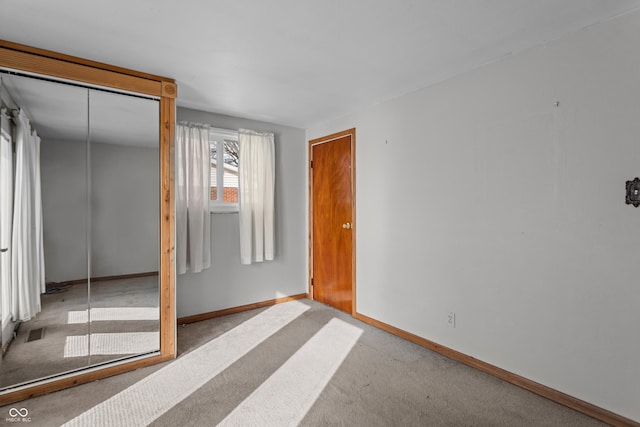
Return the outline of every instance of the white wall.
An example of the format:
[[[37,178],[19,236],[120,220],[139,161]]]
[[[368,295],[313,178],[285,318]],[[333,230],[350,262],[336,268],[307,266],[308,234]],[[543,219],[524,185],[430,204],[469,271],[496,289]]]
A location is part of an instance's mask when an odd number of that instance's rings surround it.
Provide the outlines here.
[[[159,190],[160,186],[159,167],[159,149],[109,144],[93,143],[91,148],[92,202],[92,277],[99,277],[159,271]]]
[[[305,178],[306,174],[305,155],[306,150],[305,131],[301,129],[203,112],[189,109],[178,108],[177,119],[201,123],[207,123],[219,128],[232,129],[246,128],[261,132],[271,132],[275,133],[276,173],[275,203],[276,251],[275,260],[249,265],[240,265],[238,214],[212,214],[212,267],[200,273],[188,273],[177,276],[176,300],[178,318],[307,292],[306,265],[307,243],[305,231],[307,220],[305,208]]]
[[[159,180],[158,149],[134,147],[110,144],[93,143],[91,152],[92,198],[92,277],[98,277],[158,271]],[[41,162],[45,264],[47,282],[58,282],[87,278],[86,235],[87,198],[86,159],[86,143],[55,140],[41,143]]]
[[[357,202],[357,311],[640,422],[640,279],[636,273],[640,257],[640,210],[624,204],[625,181],[640,174],[640,13],[634,13],[476,70],[354,115],[308,130],[307,140],[356,126]],[[456,312],[456,328],[446,326],[447,312]]]
[[[40,154],[43,215],[43,234],[45,265],[45,279],[47,283],[82,279],[87,277],[86,217],[87,212],[86,146],[83,142],[42,140]]]

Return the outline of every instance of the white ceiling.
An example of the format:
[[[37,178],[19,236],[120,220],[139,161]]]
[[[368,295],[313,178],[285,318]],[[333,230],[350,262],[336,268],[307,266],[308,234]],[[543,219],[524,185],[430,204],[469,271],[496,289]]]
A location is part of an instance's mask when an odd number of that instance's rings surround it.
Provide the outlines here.
[[[0,38],[177,79],[179,92],[178,105],[213,112],[306,128],[426,86],[624,13],[640,8],[640,0],[274,0],[267,1],[251,0],[114,0],[99,2],[80,0],[39,1],[35,0],[0,0]]]

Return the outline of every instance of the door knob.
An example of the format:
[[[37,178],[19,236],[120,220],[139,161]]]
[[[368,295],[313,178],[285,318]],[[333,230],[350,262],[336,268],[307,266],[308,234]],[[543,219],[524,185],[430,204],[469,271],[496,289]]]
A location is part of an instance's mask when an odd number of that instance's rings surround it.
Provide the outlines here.
[[[1,252],[3,253],[8,251],[8,248],[2,248],[1,250],[0,248],[0,252]]]
[[[345,229],[349,229],[351,228],[351,224],[348,222],[345,223],[341,226]]]

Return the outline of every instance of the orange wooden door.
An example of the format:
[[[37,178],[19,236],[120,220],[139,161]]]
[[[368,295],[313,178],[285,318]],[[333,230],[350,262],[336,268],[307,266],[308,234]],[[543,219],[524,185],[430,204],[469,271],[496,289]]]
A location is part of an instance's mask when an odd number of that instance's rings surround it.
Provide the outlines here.
[[[354,313],[354,243],[353,202],[354,194],[353,153],[355,134],[355,128],[341,133],[310,141],[311,176],[310,197],[311,221],[311,292],[312,298],[349,313]]]

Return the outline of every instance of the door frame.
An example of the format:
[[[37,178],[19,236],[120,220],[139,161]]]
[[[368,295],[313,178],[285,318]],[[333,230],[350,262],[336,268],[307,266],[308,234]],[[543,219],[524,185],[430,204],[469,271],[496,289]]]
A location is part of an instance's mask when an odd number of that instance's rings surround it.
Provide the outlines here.
[[[308,207],[309,221],[308,226],[309,230],[308,253],[308,295],[309,299],[314,300],[313,285],[313,279],[314,275],[313,266],[313,246],[314,242],[313,229],[313,173],[312,169],[313,155],[313,146],[325,143],[329,143],[333,141],[349,135],[351,142],[351,172],[350,176],[351,182],[351,222],[352,226],[351,231],[352,248],[351,259],[351,291],[352,293],[351,298],[352,302],[351,313],[354,317],[356,313],[356,230],[357,224],[355,220],[356,216],[356,149],[356,128],[352,128],[347,130],[335,133],[322,137],[313,139],[308,141]]]

